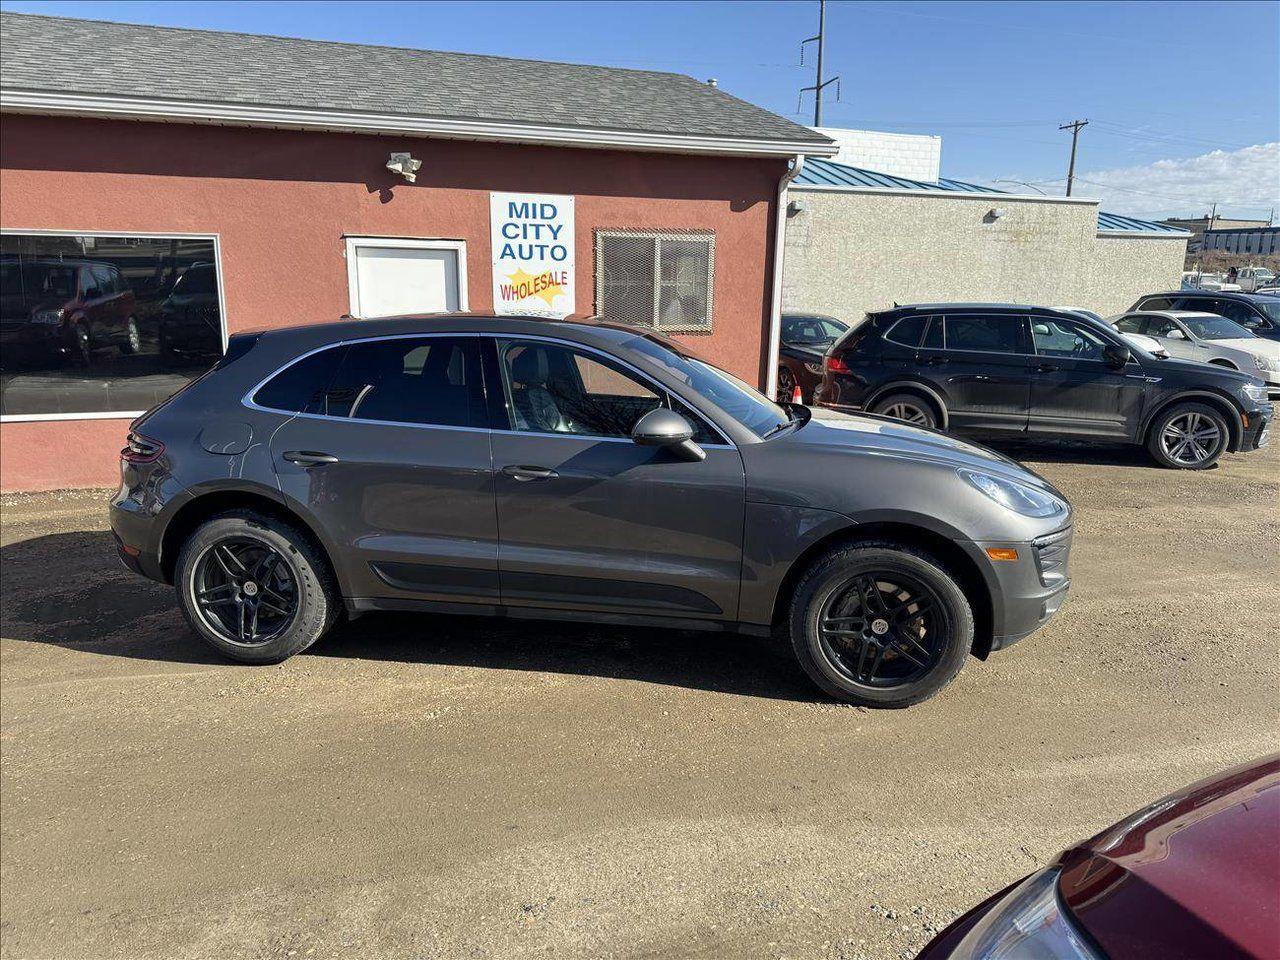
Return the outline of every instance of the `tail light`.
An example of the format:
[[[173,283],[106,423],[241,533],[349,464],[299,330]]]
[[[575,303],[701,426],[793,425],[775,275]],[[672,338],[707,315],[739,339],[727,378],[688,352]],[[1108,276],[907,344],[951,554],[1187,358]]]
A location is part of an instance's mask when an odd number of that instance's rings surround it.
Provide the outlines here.
[[[841,357],[834,355],[827,355],[824,359],[825,366],[827,373],[846,374],[851,373],[850,368]]]
[[[128,435],[126,445],[121,452],[122,460],[132,463],[147,463],[155,461],[164,453],[164,443],[131,431]]]

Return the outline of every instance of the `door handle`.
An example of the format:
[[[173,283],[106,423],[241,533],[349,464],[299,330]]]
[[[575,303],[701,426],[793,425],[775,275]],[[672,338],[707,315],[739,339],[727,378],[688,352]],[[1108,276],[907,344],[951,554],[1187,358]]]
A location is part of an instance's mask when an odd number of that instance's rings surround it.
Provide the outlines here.
[[[1057,364],[1047,363],[1041,363],[1035,367],[1035,372],[1054,372],[1060,369]]]
[[[932,366],[940,366],[948,363],[950,359],[943,357],[930,357],[920,361],[923,365]]]
[[[508,465],[502,469],[503,474],[521,482],[527,482],[554,479],[558,477],[556,471],[544,467],[521,465]]]
[[[310,451],[287,451],[282,456],[285,461],[305,466],[325,464],[331,464],[339,462],[339,458],[328,454]]]

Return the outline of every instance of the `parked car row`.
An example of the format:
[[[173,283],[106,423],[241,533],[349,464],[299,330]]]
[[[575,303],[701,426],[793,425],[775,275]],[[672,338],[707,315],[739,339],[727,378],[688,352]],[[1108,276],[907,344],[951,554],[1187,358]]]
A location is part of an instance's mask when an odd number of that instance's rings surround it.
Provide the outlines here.
[[[778,398],[849,412],[869,412],[922,427],[986,439],[1017,436],[1120,442],[1142,445],[1164,467],[1207,469],[1225,452],[1253,450],[1267,442],[1273,399],[1280,398],[1280,329],[1280,297],[1175,293],[1144,296],[1131,310],[1108,321],[1082,308],[970,303],[906,305],[875,313],[851,330],[840,319],[810,314],[786,315],[782,322]],[[1241,320],[1233,321],[1216,311],[1229,311]]]

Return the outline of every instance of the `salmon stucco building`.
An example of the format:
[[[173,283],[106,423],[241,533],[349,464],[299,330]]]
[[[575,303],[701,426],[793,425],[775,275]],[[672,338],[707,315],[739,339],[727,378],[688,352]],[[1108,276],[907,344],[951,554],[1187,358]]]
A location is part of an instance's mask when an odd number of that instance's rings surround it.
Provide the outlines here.
[[[834,155],[830,139],[689,77],[666,73],[4,13],[0,30],[0,237],[2,369],[0,373],[0,482],[6,490],[108,485],[116,481],[118,451],[131,419],[208,367],[237,332],[333,319],[439,310],[560,315],[602,313],[672,334],[741,378],[764,385],[781,301],[782,196],[802,157]]]

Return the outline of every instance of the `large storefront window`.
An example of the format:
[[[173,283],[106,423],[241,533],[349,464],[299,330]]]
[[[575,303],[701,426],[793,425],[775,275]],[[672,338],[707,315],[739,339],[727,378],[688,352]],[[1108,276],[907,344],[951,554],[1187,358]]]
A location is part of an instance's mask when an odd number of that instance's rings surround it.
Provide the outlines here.
[[[224,349],[215,239],[6,233],[0,236],[0,414],[7,416],[44,416],[140,412],[164,399],[215,362]]]

